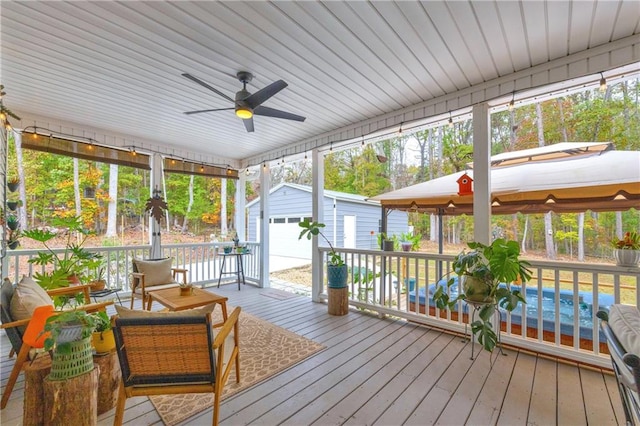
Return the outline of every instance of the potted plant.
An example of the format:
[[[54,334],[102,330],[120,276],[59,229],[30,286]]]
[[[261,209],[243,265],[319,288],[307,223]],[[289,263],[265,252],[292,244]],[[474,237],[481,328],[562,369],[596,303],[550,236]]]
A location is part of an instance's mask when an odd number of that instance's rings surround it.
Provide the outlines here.
[[[92,334],[92,340],[96,353],[107,353],[115,349],[115,342],[110,318],[105,311],[100,311],[89,315],[93,316],[94,324],[94,330]]]
[[[637,266],[640,261],[640,234],[634,231],[625,233],[622,239],[613,242],[614,251],[614,255],[617,265],[627,267],[632,267]]]
[[[93,362],[91,344],[91,336],[95,326],[95,319],[92,315],[80,310],[72,310],[62,312],[47,319],[43,333],[49,333],[44,342],[44,349],[52,353],[51,372],[49,376],[49,380],[64,380],[87,373],[93,369]]]
[[[86,262],[87,264],[87,268],[91,271],[88,276],[88,284],[91,285],[91,291],[98,291],[102,290],[106,287],[105,274],[105,268],[104,263],[102,257],[97,257]]]
[[[390,238],[383,232],[382,232],[378,234],[379,245],[382,251],[394,251],[395,245],[395,243],[394,238]]]
[[[455,278],[449,279],[446,286],[437,286],[433,299],[437,307],[441,309],[453,309],[460,299],[479,307],[479,319],[470,324],[472,332],[487,351],[492,351],[497,342],[497,336],[491,325],[491,319],[499,307],[508,311],[514,311],[520,302],[526,303],[525,299],[518,289],[512,289],[511,285],[514,281],[525,282],[531,278],[530,264],[526,261],[519,259],[520,250],[518,242],[501,239],[496,239],[489,246],[475,241],[468,243],[470,251],[464,250],[455,257],[453,264],[453,270],[457,275],[461,290],[456,298],[450,299],[448,289],[456,283]]]
[[[321,228],[325,228],[325,224],[308,220],[310,219],[305,217],[305,221],[299,222],[299,227],[303,228],[299,236],[299,240],[306,236],[307,240],[318,235],[322,236],[329,246],[330,250],[328,254],[327,274],[328,282],[328,287],[333,288],[343,288],[347,286],[348,269],[343,259],[335,250],[331,243],[321,231]]]
[[[101,254],[91,252],[82,247],[89,233],[83,226],[82,217],[71,217],[69,218],[56,218],[51,221],[53,226],[63,229],[67,236],[66,244],[62,253],[58,253],[48,245],[49,241],[57,236],[57,232],[50,230],[33,229],[22,232],[24,236],[40,242],[44,245],[45,250],[38,252],[36,257],[30,259],[28,263],[50,267],[42,272],[35,272],[33,276],[35,281],[47,290],[69,286],[70,282],[80,282],[83,278],[92,262],[102,258]],[[81,234],[80,242],[71,242],[75,234]]]
[[[9,215],[6,220],[7,226],[10,230],[14,231],[18,229],[19,225],[19,221],[17,217],[14,215]]]
[[[8,235],[7,241],[7,245],[10,249],[14,250],[15,249],[19,246],[19,239],[20,233],[19,231],[9,230]]]
[[[19,183],[20,181],[18,177],[12,176],[7,179],[7,186],[9,190],[9,191],[14,192],[18,189]]]

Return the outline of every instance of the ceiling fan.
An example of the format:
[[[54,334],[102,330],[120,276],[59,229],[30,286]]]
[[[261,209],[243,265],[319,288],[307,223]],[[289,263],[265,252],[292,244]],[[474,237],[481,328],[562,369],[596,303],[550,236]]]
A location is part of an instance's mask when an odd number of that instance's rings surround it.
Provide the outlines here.
[[[262,104],[287,86],[287,83],[282,80],[276,81],[256,92],[252,94],[246,90],[246,85],[252,80],[253,76],[250,72],[242,71],[237,73],[237,77],[243,84],[243,88],[236,93],[235,100],[201,80],[187,73],[181,75],[212,91],[227,100],[234,103],[234,107],[225,108],[190,111],[183,113],[188,115],[206,112],[229,110],[235,110],[236,115],[242,119],[247,132],[254,132],[253,115],[265,116],[297,121],[303,122],[306,118],[298,115],[275,109],[263,106]]]

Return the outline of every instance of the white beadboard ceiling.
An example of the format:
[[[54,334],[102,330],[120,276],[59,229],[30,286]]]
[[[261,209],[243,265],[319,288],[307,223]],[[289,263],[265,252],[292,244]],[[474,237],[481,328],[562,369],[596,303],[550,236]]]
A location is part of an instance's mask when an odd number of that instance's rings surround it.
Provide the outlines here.
[[[80,134],[115,134],[124,136],[116,145],[137,144],[191,158],[215,158],[239,166],[249,159],[432,100],[466,90],[562,58],[631,37],[637,56],[640,22],[640,4],[637,0],[599,1],[383,1],[261,1],[93,2],[1,1],[1,80],[6,92],[5,106],[24,115],[21,127],[48,124]],[[247,90],[254,92],[281,78],[290,85],[263,105],[308,117],[304,123],[265,117],[254,117],[255,133],[248,133],[231,110],[187,116],[183,111],[231,107],[230,102],[181,76],[186,71],[233,98],[242,85],[235,76],[238,71],[249,71],[255,75]]]

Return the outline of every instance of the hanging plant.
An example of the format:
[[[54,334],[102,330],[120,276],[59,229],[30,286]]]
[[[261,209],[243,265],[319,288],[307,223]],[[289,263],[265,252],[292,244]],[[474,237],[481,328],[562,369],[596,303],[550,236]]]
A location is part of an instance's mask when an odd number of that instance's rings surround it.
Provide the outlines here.
[[[150,211],[150,215],[158,222],[161,222],[165,210],[168,209],[167,203],[164,200],[160,195],[160,191],[156,189],[152,197],[147,200],[145,207],[145,211]]]

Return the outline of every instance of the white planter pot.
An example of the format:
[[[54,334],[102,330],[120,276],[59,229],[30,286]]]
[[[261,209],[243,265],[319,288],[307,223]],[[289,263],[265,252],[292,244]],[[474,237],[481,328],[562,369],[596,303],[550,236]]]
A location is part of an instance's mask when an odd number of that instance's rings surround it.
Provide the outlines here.
[[[636,267],[640,262],[640,250],[618,249],[614,249],[614,257],[616,260],[618,266],[629,267]]]

